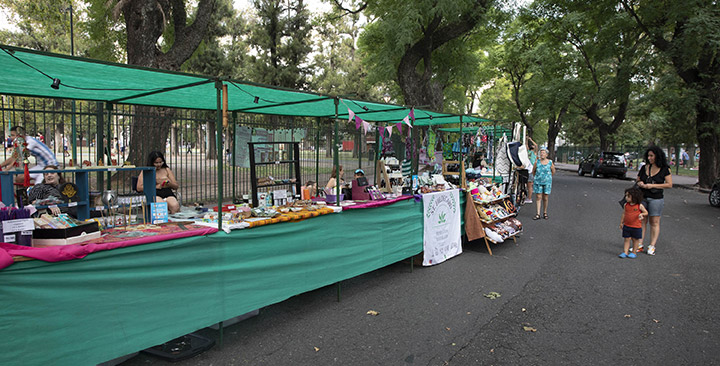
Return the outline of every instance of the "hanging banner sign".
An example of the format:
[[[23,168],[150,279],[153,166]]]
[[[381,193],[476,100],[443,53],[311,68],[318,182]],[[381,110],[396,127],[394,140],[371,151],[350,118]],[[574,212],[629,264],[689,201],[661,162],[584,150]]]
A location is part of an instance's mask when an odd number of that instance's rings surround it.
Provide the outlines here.
[[[424,251],[423,266],[435,265],[455,256],[462,253],[461,238],[461,212],[459,196],[459,190],[453,190],[426,194],[422,197],[424,209],[424,233],[423,237],[424,247]]]

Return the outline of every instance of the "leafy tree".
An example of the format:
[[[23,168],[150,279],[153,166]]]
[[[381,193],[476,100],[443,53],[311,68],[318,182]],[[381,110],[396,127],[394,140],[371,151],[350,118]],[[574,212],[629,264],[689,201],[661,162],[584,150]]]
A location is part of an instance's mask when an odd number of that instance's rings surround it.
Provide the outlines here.
[[[444,90],[463,75],[468,75],[469,65],[477,61],[473,53],[477,50],[470,47],[475,42],[467,42],[486,18],[487,11],[493,3],[491,0],[473,0],[443,1],[421,0],[409,2],[388,0],[367,1],[364,14],[372,20],[358,41],[373,82],[386,83],[395,82],[401,91],[405,104],[439,110],[443,109],[445,99]]]
[[[685,2],[678,1],[636,0],[621,0],[620,4],[630,13],[640,30],[648,37],[657,51],[669,61],[678,77],[682,80],[684,91],[693,102],[696,134],[701,156],[698,175],[700,187],[709,187],[720,174],[720,77],[720,60],[717,53],[720,48],[720,9],[716,1],[700,0]]]
[[[251,23],[251,36],[249,42],[250,46],[257,54],[252,60],[252,71],[250,75],[255,81],[271,85],[300,89],[306,89],[308,85],[307,78],[309,71],[306,66],[308,56],[311,50],[310,37],[311,25],[310,27],[309,11],[302,0],[287,1],[288,7],[282,0],[255,0],[253,3],[256,9],[258,17],[255,23]]]
[[[545,0],[533,4],[533,11],[540,17],[546,19],[545,31],[564,44],[571,46],[578,60],[576,79],[581,82],[581,88],[575,96],[574,103],[593,124],[597,130],[601,148],[606,150],[612,141],[612,136],[625,121],[630,104],[632,92],[643,89],[645,84],[648,65],[646,58],[648,45],[628,14],[615,6],[613,1],[602,1],[589,3],[570,0]]]
[[[76,8],[76,2],[71,1],[61,2],[50,0],[27,1],[19,0],[0,0],[0,7],[4,7],[10,12],[18,16],[18,21],[14,25],[18,28],[17,32],[4,31],[0,32],[0,42],[47,52],[51,52],[67,54],[71,54],[70,25],[70,19],[69,4]],[[77,37],[79,32],[75,28],[76,34],[75,43],[84,41],[84,37]],[[80,22],[77,12],[74,17],[75,27]],[[76,49],[80,49],[76,43]]]

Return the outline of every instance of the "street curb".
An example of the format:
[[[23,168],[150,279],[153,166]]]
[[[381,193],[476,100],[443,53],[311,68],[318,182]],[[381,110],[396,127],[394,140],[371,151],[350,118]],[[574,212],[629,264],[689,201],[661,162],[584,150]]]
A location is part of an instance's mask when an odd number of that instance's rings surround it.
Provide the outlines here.
[[[705,188],[701,188],[696,185],[678,184],[674,183],[672,188],[681,188],[683,189],[697,191],[697,192],[709,194],[711,190]],[[571,172],[577,172],[577,170],[575,169],[568,168],[557,166],[557,169],[560,170]],[[631,181],[634,179],[630,178],[615,178],[618,179]]]

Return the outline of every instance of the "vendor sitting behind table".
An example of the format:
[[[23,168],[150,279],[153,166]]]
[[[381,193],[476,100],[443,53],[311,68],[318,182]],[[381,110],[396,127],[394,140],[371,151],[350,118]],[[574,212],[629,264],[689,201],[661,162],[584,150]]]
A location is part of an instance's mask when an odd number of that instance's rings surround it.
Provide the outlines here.
[[[149,154],[148,161],[148,166],[154,166],[156,169],[156,202],[167,202],[168,206],[168,212],[171,214],[176,213],[180,211],[180,205],[172,189],[178,189],[179,185],[172,171],[167,165],[163,154],[158,151],[154,151]],[[136,190],[139,192],[143,192],[143,173],[140,173],[137,183]]]
[[[66,182],[60,173],[52,172],[47,172],[43,174],[43,182],[35,185],[29,192],[28,195],[29,201],[33,203],[40,200],[44,200],[52,196],[53,196],[60,200],[62,199],[62,195],[59,190],[59,186]],[[47,207],[53,215],[57,215],[61,213],[61,209],[56,206]],[[48,165],[43,170],[58,170],[57,166]],[[69,213],[74,216],[74,211]]]
[[[331,173],[331,177],[328,182],[326,186],[326,191],[331,190],[335,190],[338,180],[338,175],[336,171],[336,167],[333,167],[333,169]],[[344,172],[343,167],[341,164],[339,167],[339,177],[341,188],[344,188],[341,186],[345,186],[345,183],[343,177]]]

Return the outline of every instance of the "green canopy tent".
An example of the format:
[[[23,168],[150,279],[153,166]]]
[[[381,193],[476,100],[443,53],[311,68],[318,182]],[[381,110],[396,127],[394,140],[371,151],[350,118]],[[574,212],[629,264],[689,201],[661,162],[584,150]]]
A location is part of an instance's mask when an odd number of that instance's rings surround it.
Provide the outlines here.
[[[204,75],[199,75],[93,60],[77,57],[55,54],[4,45],[0,45],[0,94],[30,97],[95,101],[113,104],[123,104],[204,110],[215,110],[217,114],[217,147],[223,146],[219,140],[222,132],[221,113],[221,91],[224,84],[228,86],[228,110],[232,112],[325,118],[335,119],[335,145],[337,150],[338,140],[338,119],[348,119],[351,111],[365,121],[379,123],[399,123],[412,111],[411,107],[365,101],[269,86],[243,81]],[[414,126],[427,126],[460,123],[464,124],[490,122],[489,120],[474,116],[449,114],[416,108]],[[222,204],[222,154],[218,153],[218,182],[219,186],[218,205]]]

